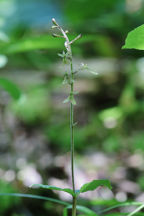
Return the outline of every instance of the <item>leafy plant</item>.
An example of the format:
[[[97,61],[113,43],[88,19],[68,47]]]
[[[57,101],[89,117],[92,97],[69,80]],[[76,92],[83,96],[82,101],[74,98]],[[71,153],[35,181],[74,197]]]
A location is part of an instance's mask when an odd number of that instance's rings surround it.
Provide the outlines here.
[[[78,71],[74,71],[73,63],[73,59],[71,45],[76,41],[82,37],[79,35],[73,39],[67,37],[68,31],[63,30],[63,28],[57,23],[55,19],[52,19],[53,24],[52,28],[60,31],[61,35],[53,34],[54,37],[59,37],[65,40],[64,45],[65,49],[62,54],[58,54],[62,59],[64,64],[69,64],[69,71],[64,74],[64,79],[63,84],[66,84],[70,86],[70,90],[69,95],[62,103],[69,103],[70,107],[70,132],[71,154],[71,172],[72,188],[62,188],[54,186],[40,184],[32,185],[32,187],[45,188],[43,189],[63,191],[70,194],[73,200],[72,205],[68,203],[58,200],[51,198],[43,197],[30,194],[10,193],[0,193],[0,196],[9,196],[22,197],[45,200],[57,203],[65,206],[63,215],[67,215],[68,209],[72,209],[72,216],[76,216],[76,212],[77,210],[87,215],[97,215],[96,213],[86,207],[81,206],[77,204],[77,199],[80,194],[88,191],[92,191],[99,187],[99,186],[103,186],[107,187],[111,190],[111,185],[109,181],[105,179],[99,180],[94,180],[85,184],[79,189],[77,190],[75,187],[74,163],[74,127],[78,124],[74,122],[74,107],[76,104],[75,95],[78,93],[74,91],[74,87],[75,75]],[[42,41],[36,40],[37,47],[33,47],[33,42],[29,38],[29,43],[24,41],[16,46],[15,42],[10,44],[7,43],[3,45],[2,50],[7,53],[16,52],[27,49],[39,48],[39,44],[42,49],[43,47],[43,43],[45,48],[44,38],[42,37]],[[12,82],[4,78],[0,78],[0,86],[6,90],[13,98],[17,100],[21,97],[21,92],[16,85]],[[79,70],[88,70],[92,73],[96,74],[93,70],[89,70],[88,66],[82,63]],[[59,45],[60,48],[63,43],[61,39],[60,42],[58,41],[55,46]],[[26,45],[28,44],[28,48]]]
[[[64,41],[65,50],[58,54],[60,58],[62,58],[63,63],[69,65],[69,70],[64,75],[64,79],[63,84],[69,85],[70,89],[69,95],[64,101],[64,103],[68,103],[70,108],[70,132],[71,154],[71,166],[72,188],[61,188],[56,186],[39,184],[32,185],[32,187],[41,188],[48,190],[61,191],[67,193],[71,195],[73,200],[72,204],[70,203],[55,199],[38,195],[28,194],[13,193],[13,191],[5,191],[9,193],[1,193],[4,191],[1,191],[0,196],[7,198],[7,196],[24,197],[22,198],[38,199],[52,202],[64,206],[63,216],[68,216],[68,209],[72,210],[72,216],[76,216],[76,213],[79,212],[84,216],[90,216],[105,215],[125,215],[129,216],[136,215],[143,215],[139,212],[144,208],[144,204],[140,202],[131,202],[117,203],[117,204],[97,212],[97,213],[93,211],[88,208],[77,204],[79,195],[88,191],[92,191],[96,189],[100,186],[104,186],[111,189],[111,185],[109,181],[105,179],[99,180],[94,180],[90,182],[85,184],[77,190],[75,187],[74,162],[74,151],[75,147],[74,142],[75,138],[74,129],[76,125],[74,121],[74,107],[76,104],[75,95],[78,93],[74,91],[75,75],[80,71],[74,71],[73,60],[71,45],[78,40],[78,44],[91,40],[89,39],[95,40],[94,36],[90,38],[88,36],[84,37],[80,41],[81,35],[79,35],[72,40],[72,36],[68,37],[68,31],[63,30],[61,26],[57,23],[55,19],[52,19],[53,24],[54,24],[52,28],[58,30],[62,34],[53,34],[54,37],[59,38],[59,41],[49,36],[42,36],[35,38],[25,38],[19,41],[7,42],[4,43],[1,48],[1,52],[5,54],[9,54],[28,51],[38,49],[56,48],[61,49],[63,46],[63,39]],[[102,121],[105,117],[114,116],[118,120],[122,118],[124,110],[130,110],[131,106],[131,103],[135,104],[136,103],[133,96],[133,90],[130,84],[125,89],[123,94],[120,100],[121,107],[112,108],[102,111],[99,115],[99,117]],[[144,24],[129,33],[124,46],[123,45],[123,49],[133,49],[144,50],[144,44],[143,40],[144,32]],[[0,87],[5,89],[13,98],[13,99],[17,100],[22,96],[21,92],[16,85],[12,82],[4,78],[0,78]],[[114,210],[123,206],[138,206],[133,212],[129,213],[106,213]],[[84,69],[88,69],[87,65],[81,64],[80,70]],[[114,145],[119,137],[115,136],[114,138]],[[131,98],[129,105],[127,98]],[[113,141],[111,138],[110,140],[111,146]],[[34,105],[38,102],[34,100]],[[142,177],[140,180],[142,187]],[[100,205],[98,202],[94,205]],[[91,72],[95,74],[92,70]]]
[[[72,52],[71,45],[80,38],[81,38],[81,35],[78,35],[77,37],[70,41],[68,35],[67,37],[68,31],[63,30],[63,28],[58,24],[54,18],[52,20],[53,24],[52,28],[59,30],[61,34],[59,35],[54,33],[53,36],[62,38],[66,41],[64,43],[65,49],[66,50],[61,53],[63,54],[58,54],[62,59],[64,63],[69,65],[69,71],[65,73],[64,78],[64,84],[68,84],[70,87],[70,91],[69,96],[62,102],[65,103],[69,103],[70,107],[70,133],[71,153],[71,171],[72,189],[68,188],[61,188],[54,186],[44,185],[42,184],[32,185],[32,187],[36,187],[53,190],[57,190],[62,191],[68,193],[72,196],[73,200],[72,206],[71,206],[67,208],[72,208],[72,216],[76,216],[76,209],[78,208],[77,203],[77,198],[80,193],[84,193],[85,192],[94,190],[98,187],[101,186],[105,186],[111,189],[111,185],[109,181],[110,180],[94,180],[88,183],[83,185],[79,190],[76,190],[75,185],[74,164],[74,126],[75,128],[76,124],[74,121],[74,107],[76,104],[75,96],[76,92],[74,91],[74,87],[75,75],[78,71],[74,71],[73,66]],[[83,65],[82,64],[83,68],[87,68],[87,66]],[[64,210],[64,215],[66,215],[65,211],[67,210]]]

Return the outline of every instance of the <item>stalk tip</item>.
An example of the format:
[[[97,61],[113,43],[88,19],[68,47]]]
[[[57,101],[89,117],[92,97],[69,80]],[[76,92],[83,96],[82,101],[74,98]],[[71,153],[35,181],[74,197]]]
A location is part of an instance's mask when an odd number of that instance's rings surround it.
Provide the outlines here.
[[[57,25],[55,18],[52,18],[52,21],[54,25]]]

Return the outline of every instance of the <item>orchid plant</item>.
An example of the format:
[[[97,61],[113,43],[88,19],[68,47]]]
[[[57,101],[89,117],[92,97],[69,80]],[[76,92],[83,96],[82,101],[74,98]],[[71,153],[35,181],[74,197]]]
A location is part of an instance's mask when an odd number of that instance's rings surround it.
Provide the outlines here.
[[[61,188],[54,186],[45,185],[41,184],[31,185],[34,187],[45,188],[43,189],[57,190],[69,193],[72,197],[72,206],[67,207],[69,208],[72,207],[72,216],[76,216],[76,209],[80,209],[80,206],[77,206],[77,201],[78,197],[81,193],[85,193],[85,192],[94,190],[98,187],[101,186],[105,186],[111,189],[111,185],[109,181],[109,180],[104,179],[100,180],[94,180],[90,182],[83,185],[80,189],[76,189],[75,186],[74,162],[74,134],[74,126],[75,128],[76,124],[74,121],[74,107],[76,104],[75,98],[74,97],[76,93],[74,90],[75,74],[78,71],[74,71],[73,62],[73,58],[71,45],[76,41],[81,38],[81,34],[77,36],[77,37],[70,41],[68,35],[68,31],[63,30],[63,29],[57,22],[53,17],[52,22],[53,24],[52,29],[56,29],[61,33],[59,34],[53,33],[53,37],[59,38],[59,37],[64,39],[64,46],[65,50],[61,53],[63,54],[58,54],[62,59],[64,63],[69,65],[69,71],[64,74],[64,83],[70,86],[70,90],[69,95],[63,102],[65,103],[69,103],[70,111],[70,136],[71,166],[71,174],[72,188]],[[82,67],[88,67],[86,66],[82,64]],[[93,213],[94,216],[97,213]]]

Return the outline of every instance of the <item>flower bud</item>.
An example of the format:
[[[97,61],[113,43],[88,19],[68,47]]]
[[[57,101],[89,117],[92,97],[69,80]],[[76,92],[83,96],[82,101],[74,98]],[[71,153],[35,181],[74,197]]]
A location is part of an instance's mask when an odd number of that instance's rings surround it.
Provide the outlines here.
[[[55,18],[52,18],[52,23],[55,25],[57,25]]]
[[[57,28],[57,26],[53,26],[51,27],[52,29]]]

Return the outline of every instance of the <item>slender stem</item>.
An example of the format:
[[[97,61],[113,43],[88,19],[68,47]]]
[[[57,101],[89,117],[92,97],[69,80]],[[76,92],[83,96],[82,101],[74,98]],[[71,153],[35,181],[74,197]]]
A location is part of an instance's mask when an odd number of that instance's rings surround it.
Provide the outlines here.
[[[54,25],[53,28],[58,28],[62,35],[59,35],[55,34],[52,36],[57,37],[62,37],[66,40],[65,41],[64,45],[67,51],[67,54],[69,54],[70,66],[70,95],[73,99],[74,95],[74,75],[73,68],[72,55],[71,44],[77,40],[82,36],[80,35],[79,35],[74,39],[71,42],[69,39],[67,35],[68,32],[63,30],[61,26],[57,23],[55,19],[53,17],[52,21]],[[75,186],[74,169],[74,107],[72,101],[70,103],[70,123],[71,145],[71,169],[72,183],[73,191],[75,194]],[[76,204],[77,200],[76,196],[73,196],[72,216],[76,216]]]
[[[74,135],[73,120],[73,105],[71,102],[70,107],[70,121],[71,135],[71,169],[72,183],[73,190],[75,193],[75,186],[74,171]]]
[[[73,197],[73,201],[72,212],[72,216],[76,216],[76,210],[77,198],[75,197]]]
[[[75,193],[75,186],[74,171],[74,108],[72,103],[70,103],[70,123],[71,139],[71,168],[72,184],[73,190]],[[74,86],[73,81],[73,69],[72,60],[71,63],[71,81],[72,79],[71,84],[71,93],[73,96],[73,90]]]
[[[70,123],[71,139],[71,171],[72,181],[72,185],[74,193],[75,193],[75,185],[74,170],[74,107],[71,101],[70,106]],[[73,69],[72,58],[71,61],[70,65],[71,69],[71,93],[69,93],[73,95],[74,94],[73,90],[74,92],[74,81],[73,83],[74,78]],[[73,197],[73,203],[72,212],[72,216],[76,216],[76,197]]]

